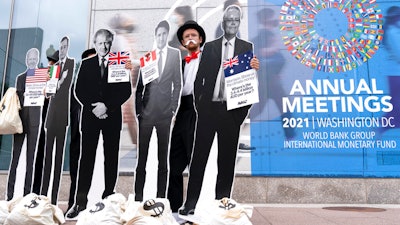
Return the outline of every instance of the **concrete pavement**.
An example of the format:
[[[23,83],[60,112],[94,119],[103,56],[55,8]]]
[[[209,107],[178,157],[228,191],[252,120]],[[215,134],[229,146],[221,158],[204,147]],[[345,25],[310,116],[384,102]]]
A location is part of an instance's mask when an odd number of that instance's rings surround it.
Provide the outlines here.
[[[400,224],[400,205],[363,205],[350,205],[342,204],[338,205],[308,204],[255,204],[253,214],[251,220],[254,225],[396,225]],[[77,223],[73,221],[67,221],[64,225],[74,225]],[[59,207],[64,208],[63,203]]]

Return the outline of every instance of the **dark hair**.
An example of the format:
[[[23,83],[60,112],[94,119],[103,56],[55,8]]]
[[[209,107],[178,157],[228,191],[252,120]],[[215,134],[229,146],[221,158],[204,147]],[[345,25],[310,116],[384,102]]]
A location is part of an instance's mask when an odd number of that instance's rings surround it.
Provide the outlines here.
[[[226,0],[224,3],[224,11],[227,7],[228,9],[228,6],[233,5],[239,5],[239,3],[240,5],[239,0]]]
[[[96,40],[97,36],[101,34],[106,36],[107,39],[111,39],[112,42],[113,40],[113,36],[114,36],[112,32],[106,29],[100,29],[98,30],[97,30],[94,36],[94,42],[96,42]]]
[[[163,27],[168,30],[166,31],[169,32],[170,26],[169,28],[169,23],[165,20],[164,20],[160,22],[159,23],[155,29],[155,33],[156,35],[157,31],[160,27]]]
[[[174,11],[178,14],[183,16],[184,20],[183,22],[185,22],[189,20],[193,20],[193,16],[191,7],[187,5],[186,6],[182,6],[176,7]]]
[[[67,43],[69,43],[69,38],[66,36],[64,36],[61,40],[60,42],[64,42],[62,41],[67,40]]]
[[[96,54],[96,52],[95,48],[90,48],[92,49],[88,49],[83,52],[81,56],[81,59],[84,59],[88,57],[93,54]]]

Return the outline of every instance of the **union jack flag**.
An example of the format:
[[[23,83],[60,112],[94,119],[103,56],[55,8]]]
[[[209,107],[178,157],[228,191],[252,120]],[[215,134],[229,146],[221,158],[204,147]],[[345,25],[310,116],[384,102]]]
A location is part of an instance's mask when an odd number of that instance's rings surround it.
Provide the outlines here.
[[[230,68],[231,68],[235,65],[239,65],[239,63],[238,56],[235,56],[235,57],[228,59],[224,61],[223,66],[224,70],[229,67]]]
[[[130,59],[130,53],[127,51],[122,51],[120,52],[110,52],[109,55],[109,63],[107,64],[112,65],[125,64],[128,59]]]
[[[243,72],[247,70],[252,69],[250,65],[250,62],[253,57],[253,53],[250,51],[245,53],[234,57],[231,59],[225,61],[223,65],[224,67],[224,71],[225,77],[229,77],[229,76]]]
[[[26,83],[36,83],[45,82],[47,81],[48,73],[48,69],[46,68],[42,69],[29,69],[27,70]]]

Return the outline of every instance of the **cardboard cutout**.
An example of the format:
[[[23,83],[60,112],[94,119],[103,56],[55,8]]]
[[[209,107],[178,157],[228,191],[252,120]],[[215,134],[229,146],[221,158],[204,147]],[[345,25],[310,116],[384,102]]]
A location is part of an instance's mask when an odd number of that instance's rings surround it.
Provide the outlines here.
[[[51,93],[49,103],[45,124],[46,138],[42,181],[41,194],[47,196],[51,199],[51,203],[55,205],[57,204],[58,194],[61,181],[61,174],[63,166],[67,128],[69,127],[69,121],[71,84],[75,67],[75,59],[67,57],[70,44],[70,39],[67,37],[63,37],[60,42],[59,59],[55,66],[57,66],[59,71],[56,84],[55,93]],[[50,189],[52,193],[48,193]]]
[[[234,109],[228,111],[226,103],[226,95],[223,91],[224,84],[223,67],[222,63],[224,59],[245,53],[249,51],[253,51],[253,44],[237,37],[241,19],[241,8],[235,5],[231,5],[224,11],[222,26],[225,34],[221,37],[205,44],[198,70],[194,90],[195,104],[198,116],[193,153],[189,173],[189,180],[186,200],[183,208],[178,212],[183,215],[193,214],[199,199],[207,163],[215,134],[218,138],[218,151],[217,166],[218,172],[216,182],[215,195],[215,199],[220,199],[231,196],[239,137],[242,124],[248,113],[250,105]]]
[[[94,172],[98,142],[101,133],[103,142],[104,166],[104,190],[102,194],[102,199],[114,193],[114,189],[117,181],[118,173],[119,155],[120,135],[122,124],[122,120],[121,105],[128,99],[131,94],[131,86],[130,82],[108,83],[108,68],[109,54],[113,39],[113,33],[105,29],[99,29],[94,36],[94,44],[96,49],[97,55],[82,61],[78,74],[75,89],[75,95],[82,106],[81,123],[81,131],[82,137],[81,150],[75,199],[75,205],[66,215],[67,219],[72,219],[78,216],[81,211],[86,208],[88,201],[88,195],[91,185]]]
[[[16,81],[16,86],[17,92],[21,105],[20,115],[23,126],[23,133],[19,134],[18,133],[13,135],[12,157],[9,169],[7,191],[7,200],[10,200],[16,197],[20,197],[27,194],[31,193],[32,187],[33,176],[35,157],[37,149],[39,136],[40,127],[42,122],[41,115],[43,103],[38,103],[35,105],[25,105],[24,103],[26,91],[26,83],[36,84],[37,83],[41,84],[44,83],[42,78],[36,79],[38,74],[35,74],[39,61],[39,50],[35,48],[30,48],[26,54],[26,62],[27,70],[23,73],[17,76]],[[24,180],[23,191],[20,191],[16,189],[17,178],[19,180]],[[19,164],[26,165],[17,175],[17,168]],[[36,98],[44,99],[42,92],[36,93]],[[26,152],[26,158],[20,155]]]
[[[169,32],[169,25],[167,21],[161,21],[155,29],[155,38],[157,49],[156,49],[159,77],[144,86],[141,78],[142,72],[140,72],[136,92],[136,112],[138,116],[139,126],[139,131],[138,160],[136,168],[135,181],[135,201],[145,201],[143,191],[146,179],[146,166],[148,157],[150,141],[154,127],[157,134],[157,138],[158,142],[157,147],[158,162],[157,175],[157,192],[155,196],[150,197],[165,198],[166,194],[168,173],[168,164],[169,148],[171,132],[171,123],[179,107],[182,83],[180,51],[167,45],[167,41]]]

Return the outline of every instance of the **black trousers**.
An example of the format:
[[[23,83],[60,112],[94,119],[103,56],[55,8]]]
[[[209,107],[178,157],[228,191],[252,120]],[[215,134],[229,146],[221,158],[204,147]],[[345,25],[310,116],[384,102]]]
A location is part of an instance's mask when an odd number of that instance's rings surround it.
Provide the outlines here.
[[[81,140],[81,136],[79,128],[80,115],[81,111],[81,107],[79,103],[78,103],[73,95],[71,95],[70,122],[71,137],[69,150],[70,150],[69,158],[70,179],[71,181],[70,188],[68,205],[68,209],[72,207],[74,203],[75,198],[76,184],[77,176],[77,172],[79,164],[80,150]]]
[[[157,153],[158,157],[158,164],[157,187],[157,198],[166,198],[166,191],[168,175],[168,163],[169,143],[170,139],[171,127],[171,117],[158,121],[148,120],[145,118],[139,118],[139,132],[138,159],[136,168],[135,181],[134,190],[135,188],[135,201],[143,201],[143,191],[145,183],[146,173],[146,168],[149,146],[152,133],[153,127],[155,127],[157,135],[158,145],[158,149]]]
[[[42,195],[48,195],[49,186],[52,185],[51,202],[54,206],[57,204],[59,188],[61,180],[61,175],[64,156],[64,150],[66,138],[66,133],[67,131],[65,126],[58,127],[57,124],[52,123],[46,130],[46,145],[44,159],[43,174],[41,190]],[[53,182],[54,183],[50,184],[51,173],[53,169]],[[54,153],[54,165],[53,162],[53,151]],[[55,142],[55,152],[53,146]]]
[[[13,135],[13,146],[11,163],[9,171],[8,179],[7,194],[7,200],[11,200],[14,196],[14,192],[16,177],[16,172],[18,165],[19,159],[21,154],[23,143],[26,136],[27,140],[26,165],[24,189],[23,195],[31,193],[32,189],[33,177],[34,163],[35,159],[36,149],[38,141],[39,130],[40,126],[33,126],[35,127],[30,127],[28,133],[16,134]]]
[[[82,206],[86,206],[88,200],[87,196],[91,186],[98,142],[100,133],[102,131],[103,138],[104,160],[104,174],[105,188],[101,198],[104,198],[114,193],[114,189],[116,184],[118,173],[119,151],[120,129],[113,129],[111,120],[107,121],[109,119],[102,120],[93,118],[92,112],[88,111],[83,111],[82,126],[81,130],[82,132],[82,142],[81,157],[79,163],[78,179],[77,182],[78,184],[76,194],[76,204]],[[85,121],[88,121],[91,120],[88,125]]]
[[[217,164],[218,172],[215,193],[215,199],[220,199],[224,197],[230,197],[234,176],[234,171],[236,160],[237,150],[241,124],[243,121],[239,124],[235,119],[232,114],[226,110],[226,103],[213,102],[206,108],[198,108],[198,116],[194,148],[189,173],[189,178],[187,194],[187,198],[185,202],[185,208],[190,209],[195,208],[201,191],[205,169],[214,138],[215,134],[217,134],[218,142],[218,153]]]
[[[169,160],[170,166],[169,181],[167,194],[167,198],[169,199],[172,212],[177,212],[183,203],[183,172],[188,165],[189,165],[192,153],[196,120],[196,112],[193,103],[193,94],[188,96],[182,96],[179,110],[177,114],[175,124],[173,128],[171,140],[170,155]]]
[[[40,134],[39,138],[38,145],[36,152],[36,156],[34,174],[34,178],[32,190],[33,193],[40,194],[42,181],[43,165],[46,140],[44,126],[41,126]],[[49,103],[49,99],[45,98],[44,104],[42,110],[42,120],[43,124],[46,119],[47,111]]]

